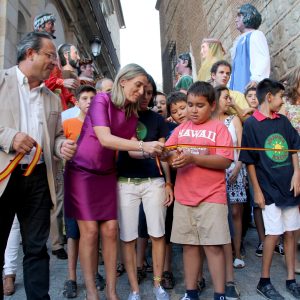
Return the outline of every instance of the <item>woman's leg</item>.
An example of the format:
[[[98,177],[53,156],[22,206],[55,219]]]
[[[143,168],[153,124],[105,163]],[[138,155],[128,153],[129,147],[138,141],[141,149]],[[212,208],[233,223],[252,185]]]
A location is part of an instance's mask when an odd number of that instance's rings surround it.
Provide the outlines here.
[[[106,296],[108,300],[115,300],[119,299],[116,293],[116,276],[117,254],[117,243],[118,225],[117,220],[108,220],[110,221],[101,222],[100,225],[101,236],[102,242],[102,246],[105,270],[106,278]]]
[[[152,254],[153,268],[154,286],[156,287],[160,285],[160,279],[162,276],[164,263],[165,253],[165,240],[164,236],[156,238],[151,236],[152,244]]]
[[[131,286],[132,291],[135,292],[139,293],[139,287],[137,279],[137,257],[135,248],[136,244],[136,240],[132,240],[134,241],[126,242],[122,241],[123,259],[125,264],[125,268],[127,272],[129,282]]]
[[[99,300],[98,291],[95,284],[95,266],[97,262],[98,238],[99,225],[97,221],[84,221],[78,220],[78,224],[80,232],[79,249],[79,254],[81,267],[84,277],[87,293],[87,300]]]

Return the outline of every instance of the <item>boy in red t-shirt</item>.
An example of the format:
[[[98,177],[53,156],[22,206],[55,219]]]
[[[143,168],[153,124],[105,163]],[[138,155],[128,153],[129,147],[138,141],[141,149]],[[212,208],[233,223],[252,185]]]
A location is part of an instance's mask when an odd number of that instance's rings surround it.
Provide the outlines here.
[[[166,143],[166,146],[184,144],[185,146],[177,149],[176,153],[170,153],[168,160],[172,167],[178,169],[175,184],[175,195],[174,218],[171,239],[173,243],[183,244],[183,253],[184,271],[186,286],[186,295],[181,299],[190,300],[198,300],[197,282],[200,264],[199,253],[199,246],[203,246],[207,259],[214,287],[214,299],[220,300],[225,299],[225,263],[222,245],[230,243],[230,236],[227,217],[228,211],[226,193],[225,170],[231,163],[233,159],[233,153],[231,149],[199,147],[203,146],[232,146],[231,136],[223,122],[211,119],[211,115],[215,108],[215,100],[214,91],[211,85],[205,82],[196,82],[188,89],[187,106],[188,121],[183,123],[176,128]]]
[[[78,227],[76,219],[65,218],[66,232],[67,239],[68,259],[68,280],[65,282],[64,287],[63,295],[67,298],[72,298],[77,297],[77,281],[76,270],[78,254],[79,246],[79,240],[80,236]],[[63,128],[66,138],[77,141],[81,131],[84,120],[93,97],[96,95],[96,90],[92,86],[86,85],[81,85],[76,91],[76,100],[75,104],[80,110],[78,117],[74,118],[66,119],[63,123]],[[104,289],[104,280],[102,277],[103,285]],[[95,265],[95,270],[97,267]]]

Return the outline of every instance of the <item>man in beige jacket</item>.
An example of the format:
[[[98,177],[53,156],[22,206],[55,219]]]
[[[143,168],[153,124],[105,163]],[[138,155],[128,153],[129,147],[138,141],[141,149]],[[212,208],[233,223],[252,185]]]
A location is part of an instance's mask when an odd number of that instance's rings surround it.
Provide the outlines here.
[[[10,164],[12,159],[19,153],[26,154],[8,177],[0,181],[0,262],[2,271],[6,244],[15,213],[17,214],[20,224],[24,255],[23,265],[24,269],[24,282],[27,299],[31,300],[40,299],[49,299],[49,259],[46,244],[49,235],[50,223],[50,209],[56,205],[53,163],[54,156],[70,160],[76,151],[76,143],[64,139],[61,124],[60,114],[61,110],[60,101],[53,93],[44,86],[43,81],[47,79],[57,60],[55,46],[50,35],[43,33],[33,32],[26,35],[17,46],[17,57],[18,65],[0,72],[0,174]],[[42,147],[42,153],[35,168],[29,176],[23,176],[25,170],[30,163],[37,149],[37,143]],[[3,299],[2,281],[0,281],[0,299]]]

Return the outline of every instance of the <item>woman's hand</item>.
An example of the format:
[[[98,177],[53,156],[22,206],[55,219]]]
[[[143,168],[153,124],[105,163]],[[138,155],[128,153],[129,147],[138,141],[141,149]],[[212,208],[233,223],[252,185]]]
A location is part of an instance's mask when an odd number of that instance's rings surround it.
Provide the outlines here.
[[[156,141],[151,141],[153,142],[144,142],[143,145],[143,151],[149,153],[151,155],[160,155],[162,152],[164,148],[164,143]]]
[[[236,182],[237,178],[242,166],[242,163],[241,162],[237,162],[229,177],[229,182],[230,184],[234,184]]]

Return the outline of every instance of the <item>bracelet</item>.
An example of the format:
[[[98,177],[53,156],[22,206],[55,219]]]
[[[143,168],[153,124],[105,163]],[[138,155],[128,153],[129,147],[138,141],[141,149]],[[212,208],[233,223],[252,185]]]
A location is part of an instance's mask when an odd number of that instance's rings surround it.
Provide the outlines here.
[[[144,152],[143,145],[144,142],[141,140],[139,142],[139,150],[142,152]]]
[[[159,276],[154,276],[153,279],[153,281],[161,282],[162,278]]]
[[[173,188],[173,184],[169,182],[166,182],[165,185],[165,187],[169,186],[169,187]]]

